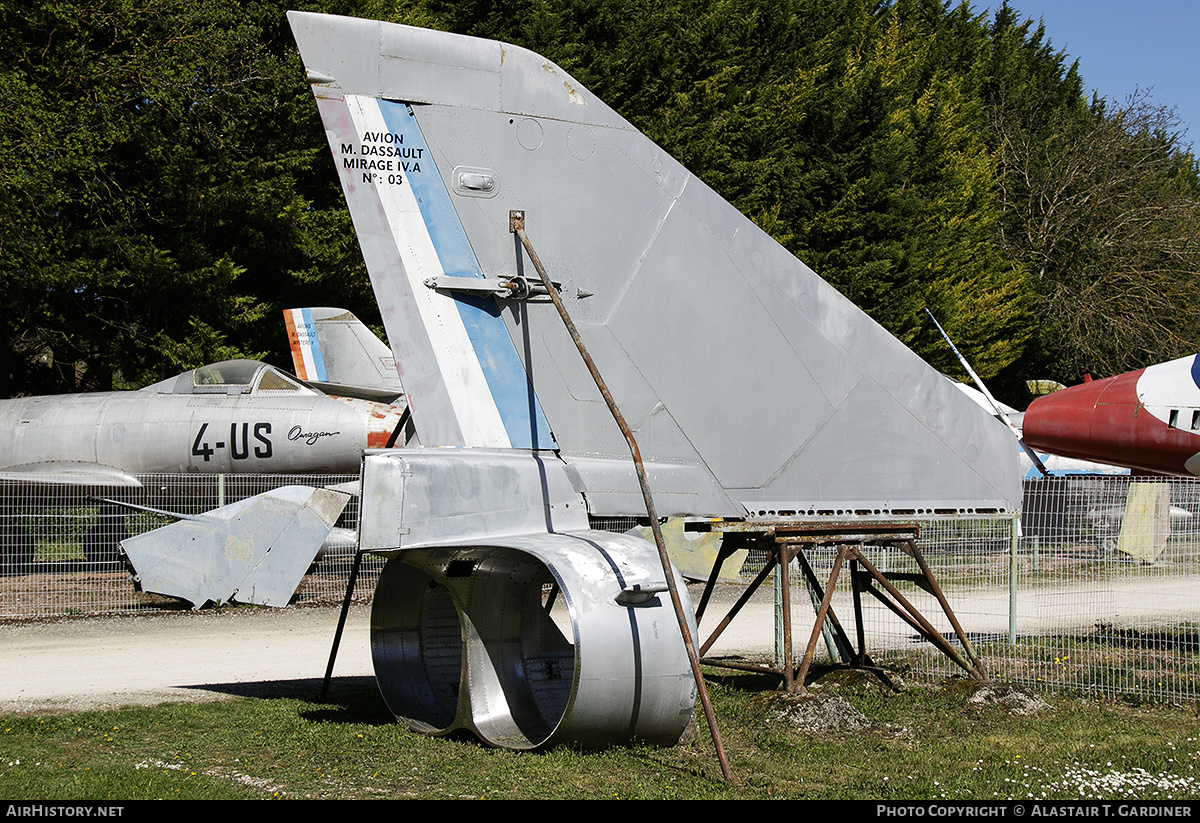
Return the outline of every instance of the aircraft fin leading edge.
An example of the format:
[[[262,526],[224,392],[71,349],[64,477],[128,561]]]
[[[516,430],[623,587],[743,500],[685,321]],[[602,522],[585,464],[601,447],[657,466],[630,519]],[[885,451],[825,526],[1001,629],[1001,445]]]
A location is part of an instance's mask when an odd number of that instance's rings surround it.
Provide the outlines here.
[[[1020,510],[1020,473],[1004,427],[956,391],[939,374],[560,68],[530,51],[506,44],[373,21],[289,12],[417,427],[426,445],[555,446],[577,476],[592,515],[626,515],[640,509],[625,443],[552,304],[500,288],[533,272],[533,265],[509,229],[510,211],[524,213],[526,232],[561,293],[589,351],[632,429],[652,477],[659,515],[784,516]]]
[[[415,423],[424,445],[554,449],[554,438],[519,356],[492,297],[462,292],[447,293],[427,285],[442,278],[483,280],[483,274],[410,109],[406,104],[362,96],[318,100],[341,178]]]

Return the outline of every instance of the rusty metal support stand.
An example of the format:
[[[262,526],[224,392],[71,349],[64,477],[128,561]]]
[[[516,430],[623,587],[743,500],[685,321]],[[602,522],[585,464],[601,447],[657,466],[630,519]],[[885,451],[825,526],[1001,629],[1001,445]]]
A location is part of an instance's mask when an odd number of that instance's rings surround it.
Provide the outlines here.
[[[742,670],[769,672],[781,675],[788,691],[803,690],[819,638],[827,624],[832,628],[839,654],[845,663],[874,670],[879,677],[888,680],[867,654],[861,595],[869,593],[976,680],[987,680],[983,663],[963,631],[915,541],[919,529],[915,523],[864,522],[846,523],[764,520],[714,524],[712,528],[729,534],[758,533],[775,541],[771,559],[699,650],[703,656],[773,569],[787,582],[787,564],[795,555],[810,588],[820,600],[806,649],[797,669],[792,662],[790,636],[790,611],[785,614],[785,632],[789,635],[782,668],[718,660],[704,660],[711,665]],[[962,644],[962,654],[893,586],[892,579],[911,581],[934,595]],[[915,560],[921,573],[886,574],[878,570],[862,552],[865,545],[891,545],[903,551]],[[832,608],[832,595],[845,563],[850,565],[851,590],[856,629],[856,648],[850,640]],[[822,587],[805,556],[804,547],[836,546],[837,552],[828,582]],[[785,610],[791,598],[783,599]]]
[[[960,624],[941,589],[929,568],[921,552],[913,541],[907,541],[907,551],[918,564],[932,592],[937,599],[955,632],[968,657],[979,669],[979,673],[982,679],[986,679],[986,675],[980,658]]]
[[[796,676],[802,690],[815,652],[816,644],[826,617],[830,612],[832,597],[840,571],[847,554],[847,547],[843,546],[839,550],[824,593],[800,668]],[[789,682],[789,692],[793,690]],[[785,684],[789,681],[785,678]]]
[[[706,583],[698,606],[695,611],[697,623],[701,620],[725,560],[738,550],[738,546],[727,545],[727,541],[722,541],[712,570]]]
[[[859,645],[860,652],[856,654],[844,629],[834,612],[830,609],[827,622],[832,625],[835,636],[835,642],[839,655],[845,663],[854,664],[863,658],[863,642],[860,636]],[[796,554],[802,571],[809,585],[817,595],[818,603],[824,598],[824,589],[821,585],[802,551],[797,550]],[[861,634],[861,622],[856,623]]]
[[[348,615],[348,611],[360,569],[364,552],[360,549],[356,551],[351,573],[347,583],[347,587],[334,637],[320,694],[320,702],[324,702],[327,696],[337,653],[340,646],[340,642]]]
[[[894,585],[865,558],[859,553],[858,558],[870,576],[895,600],[895,604],[890,603],[871,585],[866,590],[886,605],[895,613],[903,618],[902,607],[908,614],[912,625],[952,660],[975,678],[982,681],[987,679],[982,662],[975,654],[969,643],[964,642],[963,646],[967,656],[960,655],[936,628],[896,589]],[[960,638],[965,638],[947,602],[938,588],[938,599]]]
[[[860,663],[866,654],[865,637],[865,630],[862,609],[862,587],[860,583],[857,558],[851,560],[851,580],[852,600],[855,619],[857,648],[855,656],[856,663]]]
[[[640,452],[635,439],[584,344],[559,295],[525,233],[525,213],[521,210],[512,210],[509,219],[509,230],[517,236],[535,268],[586,365],[628,444],[646,505],[648,517],[696,685],[725,780],[733,778],[731,772],[700,668],[700,662],[674,578]]]
[[[699,651],[699,655],[704,655],[715,641],[736,616],[773,570],[773,564],[767,564],[747,588],[719,625],[702,645]]]

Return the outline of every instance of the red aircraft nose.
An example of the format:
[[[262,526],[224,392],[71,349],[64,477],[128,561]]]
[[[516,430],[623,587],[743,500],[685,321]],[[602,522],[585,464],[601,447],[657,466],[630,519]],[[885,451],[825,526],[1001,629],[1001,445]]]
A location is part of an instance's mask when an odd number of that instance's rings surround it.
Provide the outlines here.
[[[1136,471],[1160,474],[1189,475],[1184,462],[1200,450],[1200,437],[1188,431],[1172,427],[1149,412],[1139,398],[1136,388],[1143,369],[1115,377],[1074,386],[1037,399],[1031,403],[1024,415],[1023,437],[1031,447],[1067,457],[1126,466]]]

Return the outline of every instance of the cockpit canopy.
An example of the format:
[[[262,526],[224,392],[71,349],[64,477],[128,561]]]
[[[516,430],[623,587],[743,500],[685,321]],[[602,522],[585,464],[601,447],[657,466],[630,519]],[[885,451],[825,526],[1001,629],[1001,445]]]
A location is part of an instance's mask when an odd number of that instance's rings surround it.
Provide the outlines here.
[[[318,393],[306,386],[293,376],[273,366],[258,361],[239,359],[209,364],[146,387],[143,391],[174,394],[255,394],[260,392],[304,394]]]

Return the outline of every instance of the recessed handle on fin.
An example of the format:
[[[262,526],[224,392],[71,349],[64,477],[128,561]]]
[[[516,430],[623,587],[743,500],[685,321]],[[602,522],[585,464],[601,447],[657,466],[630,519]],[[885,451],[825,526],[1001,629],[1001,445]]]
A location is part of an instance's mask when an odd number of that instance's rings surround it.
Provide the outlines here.
[[[495,181],[492,176],[480,173],[472,172],[460,172],[458,176],[458,185],[463,188],[474,191],[489,192],[493,190],[495,186]]]
[[[497,195],[501,187],[501,177],[494,169],[482,167],[464,166],[459,166],[454,168],[451,174],[451,188],[455,194],[462,196],[489,199]]]

